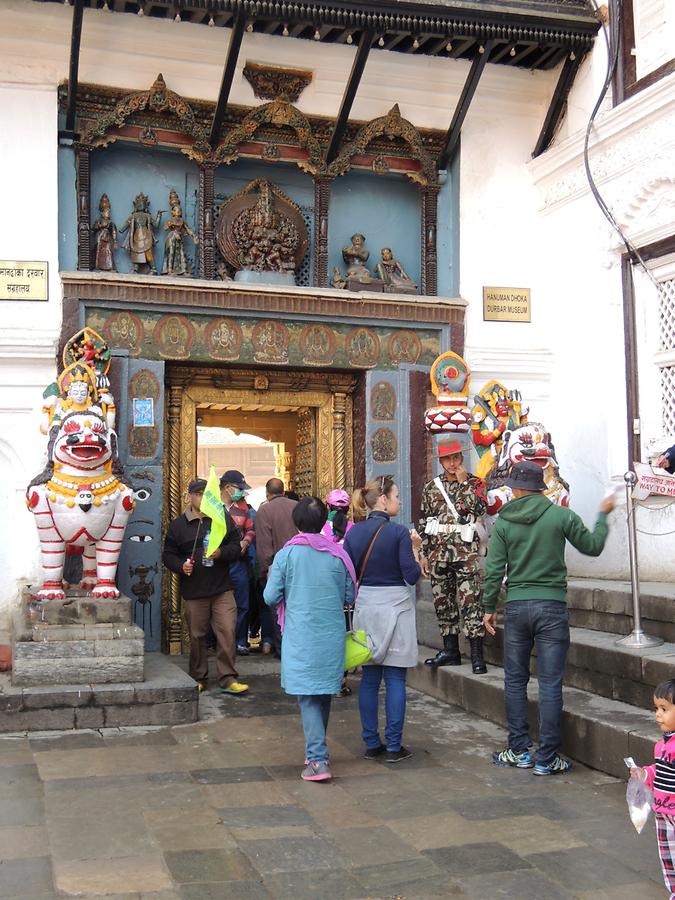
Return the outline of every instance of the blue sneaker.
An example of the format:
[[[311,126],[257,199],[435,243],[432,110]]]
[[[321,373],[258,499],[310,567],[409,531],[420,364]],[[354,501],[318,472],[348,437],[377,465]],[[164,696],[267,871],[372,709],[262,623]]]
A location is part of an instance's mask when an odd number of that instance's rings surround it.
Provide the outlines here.
[[[493,753],[492,758],[495,765],[503,767],[530,768],[534,767],[534,761],[529,751],[516,752],[509,748],[502,751]]]
[[[569,772],[572,768],[572,763],[558,755],[556,755],[550,763],[546,764],[537,763],[534,767],[533,775],[546,776],[558,774],[563,774]]]

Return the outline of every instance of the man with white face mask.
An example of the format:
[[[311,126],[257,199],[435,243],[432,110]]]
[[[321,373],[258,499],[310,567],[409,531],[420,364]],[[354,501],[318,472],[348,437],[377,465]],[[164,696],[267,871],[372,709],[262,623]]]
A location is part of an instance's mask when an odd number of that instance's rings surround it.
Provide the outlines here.
[[[221,499],[236,525],[239,532],[241,551],[241,558],[230,566],[230,576],[232,580],[237,608],[236,645],[238,655],[249,655],[248,637],[250,590],[250,563],[247,552],[256,539],[250,510],[245,498],[247,492],[252,489],[246,482],[243,474],[237,470],[228,470],[220,478]]]

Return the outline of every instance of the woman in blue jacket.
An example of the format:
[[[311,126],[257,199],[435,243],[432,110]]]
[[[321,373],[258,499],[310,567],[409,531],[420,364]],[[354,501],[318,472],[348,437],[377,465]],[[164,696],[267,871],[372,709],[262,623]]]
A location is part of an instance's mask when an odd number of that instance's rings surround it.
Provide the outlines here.
[[[359,695],[359,704],[366,759],[374,759],[385,753],[385,761],[393,763],[408,758],[413,754],[402,745],[406,700],[405,684],[407,668],[415,667],[418,657],[414,600],[409,586],[416,584],[421,574],[419,559],[420,536],[415,533],[412,538],[405,526],[390,521],[400,510],[399,490],[391,477],[383,476],[371,480],[354,494],[352,501],[356,520],[366,515],[365,521],[358,522],[347,534],[344,545],[357,571],[360,585],[354,614],[354,629],[364,629],[373,647],[372,659],[363,666]],[[385,743],[380,740],[378,722],[379,689],[383,677],[386,691],[385,710],[386,714]]]
[[[300,533],[289,540],[275,556],[264,593],[265,602],[270,606],[283,604],[282,622],[283,640],[281,663],[281,684],[286,693],[297,696],[305,735],[306,761],[301,777],[308,781],[326,781],[332,777],[328,762],[326,734],[332,696],[339,692],[343,677],[345,657],[345,621],[343,611],[345,603],[353,603],[355,576],[352,562],[341,546],[320,533],[327,519],[327,508],[319,498],[309,497],[300,501],[293,510],[293,520]]]

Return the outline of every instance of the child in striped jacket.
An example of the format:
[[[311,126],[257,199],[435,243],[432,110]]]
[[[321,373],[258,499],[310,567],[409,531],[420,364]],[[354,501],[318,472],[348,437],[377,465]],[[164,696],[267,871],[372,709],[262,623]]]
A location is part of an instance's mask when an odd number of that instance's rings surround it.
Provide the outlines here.
[[[631,769],[631,778],[644,778],[654,797],[653,807],[657,834],[657,843],[665,885],[669,893],[670,900],[675,900],[675,680],[669,680],[658,685],[654,693],[655,719],[663,734],[662,739],[656,743],[654,750],[654,763],[648,766]]]

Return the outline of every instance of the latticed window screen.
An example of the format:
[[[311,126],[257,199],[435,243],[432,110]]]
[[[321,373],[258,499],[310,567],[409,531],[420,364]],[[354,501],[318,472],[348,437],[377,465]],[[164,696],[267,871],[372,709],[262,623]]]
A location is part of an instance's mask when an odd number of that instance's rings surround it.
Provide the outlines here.
[[[659,293],[659,312],[660,350],[671,350],[675,349],[675,278],[660,282],[662,290]]]
[[[659,292],[659,315],[660,351],[675,351],[675,278],[660,281],[661,290]],[[675,433],[675,365],[666,365],[660,366],[663,432],[666,434]]]

